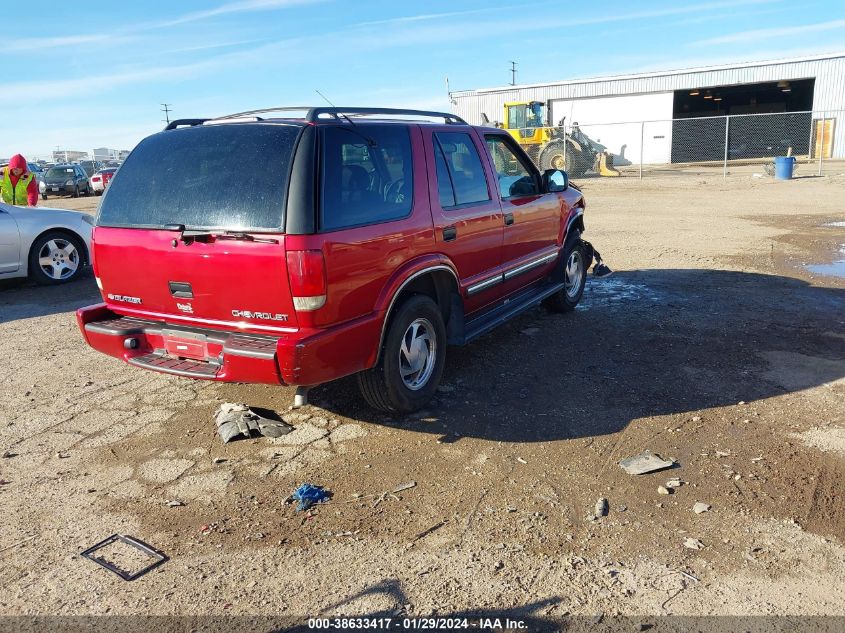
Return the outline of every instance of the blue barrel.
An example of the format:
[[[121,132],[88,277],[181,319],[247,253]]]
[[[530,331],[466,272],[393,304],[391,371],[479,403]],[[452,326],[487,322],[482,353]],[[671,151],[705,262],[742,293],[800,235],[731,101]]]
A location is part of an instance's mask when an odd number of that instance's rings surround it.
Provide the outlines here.
[[[775,178],[779,180],[787,180],[792,178],[793,174],[795,159],[795,157],[775,157]]]

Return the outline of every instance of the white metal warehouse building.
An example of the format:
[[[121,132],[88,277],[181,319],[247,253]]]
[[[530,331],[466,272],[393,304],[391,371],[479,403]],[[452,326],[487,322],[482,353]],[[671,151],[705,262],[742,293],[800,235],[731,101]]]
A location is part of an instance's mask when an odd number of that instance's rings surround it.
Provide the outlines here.
[[[542,102],[550,125],[577,126],[613,154],[617,164],[690,162],[729,159],[782,154],[788,145],[796,155],[815,156],[821,151],[825,158],[845,158],[845,53],[595,78],[452,92],[453,112],[474,124],[481,124],[485,114],[490,121],[502,121],[504,104],[508,102]]]

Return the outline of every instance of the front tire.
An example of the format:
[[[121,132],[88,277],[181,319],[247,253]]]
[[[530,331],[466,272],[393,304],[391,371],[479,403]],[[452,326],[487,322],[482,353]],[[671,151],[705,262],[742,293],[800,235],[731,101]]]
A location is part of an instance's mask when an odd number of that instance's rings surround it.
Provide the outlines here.
[[[80,193],[79,191],[79,187],[80,186],[76,185],[72,194],[72,197],[75,198],[79,198]]]
[[[56,285],[70,282],[78,278],[81,274],[85,260],[85,245],[79,237],[56,231],[51,231],[36,239],[31,248],[29,256],[29,277],[39,285]]]
[[[47,194],[43,193],[41,195],[42,200],[47,200],[48,198]]]
[[[559,140],[552,140],[543,149],[540,155],[539,162],[539,166],[542,171],[550,169],[565,170],[568,166],[566,163],[566,145],[565,141]]]
[[[554,312],[568,312],[574,310],[582,298],[586,281],[588,263],[584,246],[579,239],[575,239],[572,245],[563,252],[563,274],[564,288],[546,300],[545,305]]]
[[[369,405],[378,410],[390,413],[410,413],[424,407],[435,394],[445,365],[446,333],[440,309],[430,297],[423,295],[414,295],[404,302],[392,316],[378,364],[373,368],[358,374],[359,389]]]

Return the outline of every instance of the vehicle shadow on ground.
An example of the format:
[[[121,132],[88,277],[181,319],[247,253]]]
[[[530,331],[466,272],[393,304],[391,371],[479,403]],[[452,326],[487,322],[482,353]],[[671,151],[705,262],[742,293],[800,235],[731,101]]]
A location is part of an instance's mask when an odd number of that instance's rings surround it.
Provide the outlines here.
[[[467,437],[514,442],[537,442],[617,433],[634,419],[695,411],[772,397],[836,380],[845,376],[845,289],[816,287],[790,277],[717,270],[645,270],[618,273],[605,280],[590,280],[581,306],[572,314],[557,315],[538,308],[464,348],[449,348],[440,393],[426,412],[400,418],[382,416],[363,405],[353,380],[347,379],[313,390],[311,402],[341,414],[369,422],[440,435],[445,443]]]
[[[494,608],[440,613],[433,615],[409,615],[403,609],[411,602],[398,579],[390,579],[371,585],[363,590],[325,608],[316,618],[335,618],[337,613],[358,612],[354,608],[356,601],[374,599],[390,604],[384,608],[368,612],[364,615],[352,616],[352,619],[405,621],[405,619],[421,621],[418,625],[410,628],[429,628],[435,630],[442,630],[472,628],[481,628],[479,621],[482,618],[491,622],[483,628],[509,629],[520,628],[532,631],[545,631],[562,630],[559,622],[539,616],[550,608],[563,602],[561,598],[556,597],[539,600],[519,606],[499,609]],[[285,630],[296,631],[304,631],[310,628],[304,626]],[[511,621],[511,626],[506,626],[507,620]],[[467,619],[467,627],[462,623]],[[499,624],[493,624],[498,618]]]
[[[40,286],[26,280],[0,280],[0,323],[73,311],[81,307],[102,301],[91,270],[87,268],[78,279],[69,283],[55,286]]]

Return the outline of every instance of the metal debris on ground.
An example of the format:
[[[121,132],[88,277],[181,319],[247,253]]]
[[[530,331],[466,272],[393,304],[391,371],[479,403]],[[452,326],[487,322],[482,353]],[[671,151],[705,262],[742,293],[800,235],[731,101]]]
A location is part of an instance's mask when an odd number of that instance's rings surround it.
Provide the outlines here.
[[[528,463],[525,459],[521,457],[516,457],[517,461],[522,464],[526,464]]]
[[[400,485],[396,487],[392,490],[392,493],[397,493],[416,487],[417,483],[415,481],[411,481]]]
[[[647,451],[637,455],[620,461],[619,464],[624,471],[629,474],[636,475],[645,474],[669,468],[675,465],[675,462],[663,459],[658,455]]]
[[[680,488],[684,482],[679,478],[672,478],[666,482],[665,487],[672,489],[676,488]]]
[[[180,507],[185,505],[184,502],[177,500],[172,500],[167,502],[167,506],[170,507]]]
[[[700,514],[709,511],[711,507],[710,505],[702,502],[698,502],[693,505],[693,510],[696,514]]]
[[[297,512],[307,510],[315,504],[327,501],[331,498],[331,493],[323,487],[307,483],[304,483],[296,489],[292,495],[292,499],[298,502],[296,509]]]
[[[218,433],[225,443],[239,436],[249,437],[253,431],[265,436],[275,438],[289,433],[295,428],[283,421],[270,419],[257,414],[244,404],[230,403],[222,403],[215,413],[215,418],[218,429]]]
[[[699,540],[694,538],[689,537],[684,540],[683,545],[686,548],[696,550],[700,550],[704,548],[704,544]]]
[[[447,518],[418,533],[411,539],[411,544],[425,537],[439,529],[448,523],[449,521]]]
[[[119,534],[114,534],[84,551],[80,555],[116,574],[126,581],[132,581],[161,565],[169,559],[166,555],[140,540],[133,537]],[[110,560],[103,555],[96,555],[94,553],[117,543],[124,545],[142,554],[144,558],[152,560],[148,564],[135,570],[125,569]],[[109,555],[113,557],[120,552],[113,552]]]

